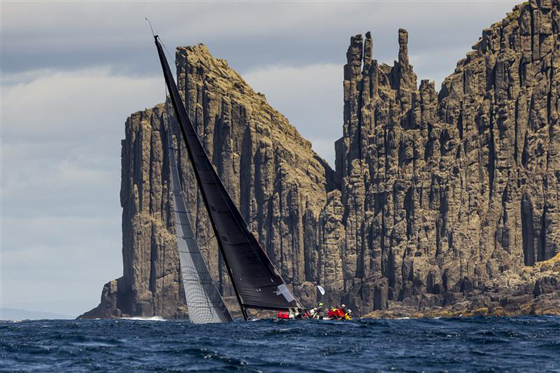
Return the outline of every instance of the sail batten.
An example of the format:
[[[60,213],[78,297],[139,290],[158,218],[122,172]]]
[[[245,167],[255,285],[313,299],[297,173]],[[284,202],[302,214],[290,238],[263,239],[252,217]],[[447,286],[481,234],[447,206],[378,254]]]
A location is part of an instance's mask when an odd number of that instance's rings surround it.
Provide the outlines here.
[[[199,188],[213,227],[221,254],[233,284],[243,315],[248,318],[244,308],[256,308],[282,310],[302,307],[298,301],[287,287],[284,281],[254,236],[249,230],[245,221],[219,178],[200,141],[196,132],[189,119],[171,72],[161,45],[156,35],[155,41],[163,71],[175,112],[195,174]]]

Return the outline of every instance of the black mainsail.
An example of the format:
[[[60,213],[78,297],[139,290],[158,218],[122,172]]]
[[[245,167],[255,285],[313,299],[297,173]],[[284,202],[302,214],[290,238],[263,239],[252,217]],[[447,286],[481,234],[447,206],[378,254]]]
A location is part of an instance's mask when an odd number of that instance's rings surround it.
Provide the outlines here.
[[[233,285],[238,300],[245,319],[247,319],[247,308],[278,310],[287,310],[291,308],[302,308],[300,303],[294,296],[252,233],[248,230],[247,225],[225,188],[214,169],[188,117],[160,42],[156,34],[155,42],[173,107],[183,136],[199,187],[215,233],[217,241]]]

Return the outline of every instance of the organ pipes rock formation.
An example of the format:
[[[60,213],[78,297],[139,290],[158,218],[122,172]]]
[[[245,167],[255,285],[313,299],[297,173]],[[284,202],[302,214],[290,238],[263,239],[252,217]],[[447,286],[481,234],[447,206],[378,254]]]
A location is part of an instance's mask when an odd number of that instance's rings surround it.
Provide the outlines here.
[[[399,55],[393,66],[375,61],[372,34],[352,36],[344,69],[344,136],[336,142],[336,171],[320,158],[281,114],[271,108],[262,94],[254,92],[224,60],[214,59],[204,45],[177,48],[178,84],[190,116],[218,172],[249,225],[298,296],[309,306],[316,301],[315,283],[327,289],[325,304],[344,302],[359,313],[381,316],[453,314],[521,314],[559,312],[560,270],[560,56],[560,12],[558,0],[538,0],[517,5],[505,19],[484,30],[480,39],[436,92],[433,81],[418,81],[408,57],[408,32],[398,30]],[[154,108],[133,114],[126,122],[126,139],[122,141],[123,277],[105,284],[100,305],[81,317],[153,316],[184,317],[187,312],[181,290],[169,185],[169,171],[165,146],[168,124],[162,103]],[[216,243],[185,153],[181,155],[181,169],[192,220],[203,251],[223,293],[228,297],[234,294],[217,254]]]

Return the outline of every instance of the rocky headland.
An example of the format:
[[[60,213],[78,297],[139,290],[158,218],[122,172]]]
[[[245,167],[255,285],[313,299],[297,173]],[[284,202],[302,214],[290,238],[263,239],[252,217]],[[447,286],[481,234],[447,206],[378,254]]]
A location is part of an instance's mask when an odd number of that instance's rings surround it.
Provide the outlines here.
[[[219,175],[249,225],[298,297],[309,306],[317,300],[316,283],[327,289],[325,304],[345,303],[357,313],[373,317],[503,315],[560,313],[560,6],[558,0],[535,0],[518,5],[505,19],[487,28],[437,92],[434,83],[423,79],[419,85],[408,56],[408,32],[398,31],[399,54],[392,66],[375,61],[372,34],[352,36],[344,69],[344,112],[343,137],[337,141],[335,170],[316,154],[285,117],[270,106],[263,95],[254,91],[224,60],[214,59],[204,45],[177,48],[176,57],[178,84],[188,112]],[[131,115],[126,122],[126,138],[122,141],[123,277],[105,284],[100,305],[80,317],[162,316],[168,318],[186,317],[187,313],[180,279],[169,184],[169,168],[165,145],[172,119],[166,116],[164,103]],[[181,172],[191,216],[203,253],[226,300],[233,296],[186,154],[181,155]]]

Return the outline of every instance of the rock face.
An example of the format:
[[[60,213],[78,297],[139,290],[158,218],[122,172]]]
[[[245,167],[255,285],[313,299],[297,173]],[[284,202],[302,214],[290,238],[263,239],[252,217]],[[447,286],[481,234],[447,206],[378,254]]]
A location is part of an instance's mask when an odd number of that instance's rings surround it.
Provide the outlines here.
[[[287,119],[269,105],[263,95],[252,90],[236,72],[229,68],[226,61],[212,58],[205,45],[177,49],[178,87],[184,99],[190,117],[220,177],[250,227],[297,295],[308,302],[314,301],[319,263],[318,237],[320,214],[327,201],[327,192],[334,188],[334,171],[311,148],[311,143],[300,136]],[[123,210],[123,277],[106,285],[103,292],[101,305],[82,317],[118,317],[123,315],[146,316],[159,315],[168,318],[186,317],[186,308],[181,283],[170,192],[169,167],[165,146],[168,134],[168,122],[175,126],[174,119],[167,116],[164,103],[154,108],[133,114],[126,122],[126,139],[122,141],[122,170],[121,203]],[[218,257],[218,248],[184,147],[179,159],[187,205],[194,207],[189,213],[202,251],[215,280],[226,298],[235,296],[225,269]]]
[[[354,295],[351,299],[362,312],[387,308],[392,301],[418,307],[442,306],[451,303],[463,289],[477,289],[506,272],[519,273],[525,265],[549,259],[560,251],[560,159],[560,125],[558,121],[560,70],[558,1],[538,1],[517,6],[506,19],[485,30],[482,37],[446,80],[437,95],[433,84],[423,79],[417,89],[417,79],[409,62],[406,30],[399,30],[399,56],[393,67],[372,60],[372,39],[368,32],[364,41],[359,34],[352,38],[345,69],[344,92],[345,105],[344,137],[338,141],[336,172],[342,183],[341,203],[344,209],[340,218],[347,231],[341,248],[345,279],[337,285],[343,293]]]
[[[344,136],[336,142],[336,172],[332,171],[282,115],[270,107],[262,95],[254,92],[223,60],[213,59],[203,45],[177,49],[179,87],[190,115],[219,174],[250,226],[300,298],[308,304],[316,301],[315,283],[327,288],[326,303],[344,302],[359,313],[427,313],[435,309],[473,310],[480,309],[527,313],[550,309],[550,303],[560,295],[560,266],[552,259],[560,250],[560,45],[560,13],[558,0],[539,0],[519,5],[502,21],[483,31],[482,36],[437,92],[432,81],[418,81],[408,58],[408,33],[403,29],[398,32],[399,53],[393,67],[374,60],[372,34],[352,36],[344,72]],[[168,166],[164,146],[168,126],[163,104],[129,117],[122,153],[123,277],[104,286],[101,304],[83,317],[115,317],[126,315],[184,317],[186,310],[181,290],[169,194]],[[182,158],[182,171],[186,193],[200,243],[225,296],[233,295],[217,255],[217,248],[188,163]]]

